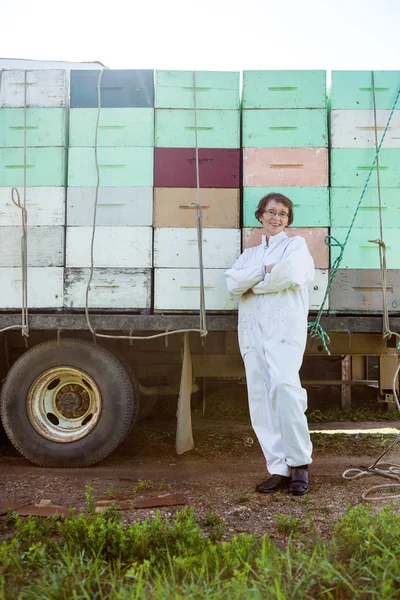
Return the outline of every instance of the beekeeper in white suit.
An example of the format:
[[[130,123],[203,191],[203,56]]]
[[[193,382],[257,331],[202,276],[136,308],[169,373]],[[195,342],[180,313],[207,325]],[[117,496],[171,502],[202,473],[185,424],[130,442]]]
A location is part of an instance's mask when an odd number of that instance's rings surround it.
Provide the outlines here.
[[[307,406],[307,394],[301,385],[299,377],[307,336],[308,294],[308,283],[314,279],[314,265],[305,240],[301,236],[288,237],[284,230],[293,222],[293,206],[291,201],[281,194],[271,193],[260,200],[255,216],[263,226],[264,230],[261,245],[246,249],[231,268],[225,273],[228,290],[233,296],[240,297],[238,333],[240,349],[245,365],[251,421],[265,457],[270,478],[257,485],[256,491],[268,493],[287,487],[292,494],[301,495],[308,492],[308,466],[311,462],[312,447],[305,414]]]

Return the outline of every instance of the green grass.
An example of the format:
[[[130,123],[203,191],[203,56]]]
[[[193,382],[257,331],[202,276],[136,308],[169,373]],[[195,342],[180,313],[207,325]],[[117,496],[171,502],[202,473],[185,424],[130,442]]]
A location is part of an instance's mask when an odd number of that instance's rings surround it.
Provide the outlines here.
[[[179,511],[172,520],[162,519],[158,512],[153,519],[127,526],[121,518],[121,514],[113,508],[103,513],[95,514],[93,500],[89,490],[86,514],[64,519],[59,517],[22,519],[10,513],[0,523],[0,600],[156,600],[205,599],[220,600],[313,599],[317,598],[337,600],[397,599],[400,595],[400,517],[397,506],[393,504],[375,512],[367,505],[351,506],[337,524],[333,524],[328,541],[319,538],[311,518],[301,520],[283,515],[276,517],[276,529],[287,541],[278,545],[269,538],[239,535],[228,541],[216,541],[216,532],[221,536],[222,524],[218,516],[209,510],[202,522],[189,507]]]

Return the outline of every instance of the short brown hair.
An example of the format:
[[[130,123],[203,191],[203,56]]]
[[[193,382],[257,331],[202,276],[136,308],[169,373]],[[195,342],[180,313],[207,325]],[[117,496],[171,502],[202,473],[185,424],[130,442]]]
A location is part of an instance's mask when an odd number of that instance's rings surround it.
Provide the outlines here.
[[[294,215],[293,214],[293,204],[291,200],[287,197],[280,193],[272,192],[263,197],[259,202],[257,209],[255,212],[255,216],[258,221],[261,222],[260,220],[269,202],[274,201],[282,203],[289,211],[288,226],[292,225]]]

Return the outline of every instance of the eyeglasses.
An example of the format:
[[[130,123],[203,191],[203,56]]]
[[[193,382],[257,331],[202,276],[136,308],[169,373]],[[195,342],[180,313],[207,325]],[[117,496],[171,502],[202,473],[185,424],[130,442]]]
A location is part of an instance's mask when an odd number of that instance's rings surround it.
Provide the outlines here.
[[[264,214],[267,214],[270,218],[278,216],[282,219],[288,218],[289,216],[289,214],[287,212],[283,211],[279,212],[279,213],[271,209],[264,211]]]

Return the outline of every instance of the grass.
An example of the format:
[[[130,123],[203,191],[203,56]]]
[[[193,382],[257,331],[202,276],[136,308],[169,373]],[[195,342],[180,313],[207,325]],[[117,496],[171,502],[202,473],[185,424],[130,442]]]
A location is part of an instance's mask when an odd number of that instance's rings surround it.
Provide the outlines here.
[[[210,529],[221,533],[222,524],[218,517],[210,510],[201,522],[192,509],[186,508],[176,513],[172,520],[162,519],[157,512],[153,519],[126,526],[119,512],[112,508],[103,513],[95,514],[93,497],[88,489],[86,515],[73,515],[68,520],[59,517],[22,519],[10,513],[0,523],[0,534],[4,540],[0,545],[0,600],[181,600],[185,599],[240,600],[290,599],[309,600],[317,598],[337,600],[396,599],[400,596],[400,517],[397,505],[392,504],[375,512],[368,504],[350,507],[341,519],[332,526],[329,540],[322,540],[317,534],[311,518],[302,520],[280,514],[276,520],[277,530],[286,537],[286,543],[278,545],[265,536],[261,538],[240,535],[227,542],[221,542],[209,535]]]
[[[391,411],[383,410],[381,406],[377,405],[375,407],[360,409],[352,409],[347,411],[339,409],[327,409],[322,411],[318,409],[310,411],[306,414],[309,423],[338,422],[345,422],[380,421],[384,422],[391,421],[400,421],[400,413],[396,410]]]

